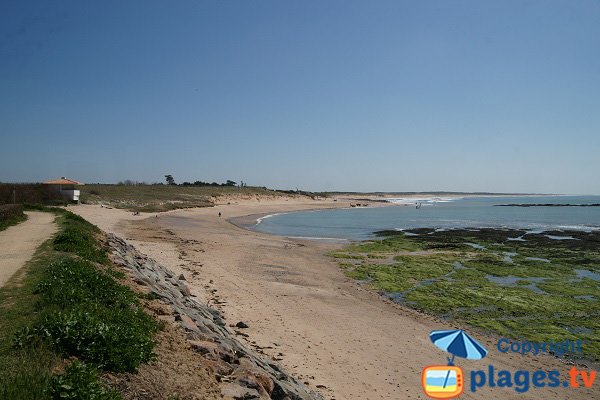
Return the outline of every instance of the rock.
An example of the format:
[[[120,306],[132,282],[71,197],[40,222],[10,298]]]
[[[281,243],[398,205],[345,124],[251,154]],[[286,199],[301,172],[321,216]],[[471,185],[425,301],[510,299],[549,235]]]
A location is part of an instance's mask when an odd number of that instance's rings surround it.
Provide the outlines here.
[[[182,274],[180,274],[178,278],[180,280],[186,281],[186,279],[184,275]]]
[[[218,375],[219,375],[223,377],[228,377],[233,373],[234,369],[232,365],[220,360],[219,361],[215,361],[212,367],[211,367],[214,372]]]
[[[260,399],[261,397],[258,391],[255,389],[244,387],[236,383],[231,383],[221,389],[221,393],[225,399],[230,400],[243,400]]]
[[[180,321],[183,328],[186,330],[194,332],[200,333],[200,330],[196,324],[189,316],[185,315],[180,315],[176,317],[176,320]]]
[[[321,396],[309,389],[274,363],[258,354],[257,350],[250,349],[226,329],[222,317],[218,311],[194,299],[188,286],[184,283],[181,274],[177,280],[173,278],[173,273],[155,261],[145,256],[116,236],[108,234],[107,241],[112,250],[111,256],[117,265],[122,265],[137,283],[147,290],[151,290],[161,302],[152,301],[147,304],[161,320],[170,322],[177,321],[184,329],[191,347],[205,358],[205,364],[212,369],[220,382],[227,385],[221,389],[225,399],[323,400]],[[249,328],[245,322],[240,321],[234,326],[240,329]],[[247,336],[246,334],[234,329],[236,335]]]
[[[147,285],[147,282],[146,282],[142,279],[136,277],[136,278],[133,279],[135,283],[137,283],[139,285]]]
[[[179,289],[182,295],[183,294],[185,296],[191,296],[191,292],[188,286],[184,284],[179,284]]]
[[[210,359],[216,360],[220,350],[218,344],[213,342],[205,341],[201,341],[191,340],[189,342],[192,348],[192,349],[205,356],[209,356]]]
[[[261,398],[271,399],[275,388],[275,384],[272,378],[258,367],[258,365],[251,359],[247,357],[243,357],[239,359],[239,366],[232,375],[235,382],[241,386],[256,390],[260,394]]]

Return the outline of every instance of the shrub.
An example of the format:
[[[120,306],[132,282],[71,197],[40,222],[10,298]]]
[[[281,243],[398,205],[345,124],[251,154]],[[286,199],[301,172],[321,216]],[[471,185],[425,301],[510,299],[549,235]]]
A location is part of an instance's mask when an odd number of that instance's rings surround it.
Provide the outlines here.
[[[3,221],[18,217],[23,217],[23,206],[19,204],[8,204],[6,205],[0,205],[0,221]]]
[[[9,204],[14,202],[19,203],[44,203],[52,197],[47,187],[42,184],[24,184],[4,183],[0,183],[0,204]]]
[[[152,337],[156,329],[156,322],[141,310],[119,309],[111,309],[88,304],[71,307],[67,309],[53,312],[43,317],[41,321],[32,328],[23,330],[17,334],[16,344],[26,343],[39,338],[47,341],[64,354],[70,356],[75,356],[102,369],[118,372],[134,372],[140,364],[152,360],[155,356],[153,352],[154,342]]]
[[[53,400],[71,399],[76,400],[120,400],[122,397],[114,390],[104,388],[98,380],[96,369],[76,361],[67,367],[64,373],[53,377],[50,383],[48,393]]]
[[[97,269],[92,263],[80,259],[66,258],[50,265],[36,290],[41,296],[40,304],[45,311],[37,324],[16,333],[15,344],[21,347],[40,339],[47,342],[59,351],[68,356],[76,356],[103,369],[118,372],[126,371],[131,372],[135,371],[139,365],[152,359],[154,346],[153,335],[158,328],[157,322],[143,311],[134,292],[115,281],[107,274]]]
[[[0,205],[0,231],[5,229],[20,222],[24,221],[28,218],[23,212],[23,207],[20,205],[14,205]]]

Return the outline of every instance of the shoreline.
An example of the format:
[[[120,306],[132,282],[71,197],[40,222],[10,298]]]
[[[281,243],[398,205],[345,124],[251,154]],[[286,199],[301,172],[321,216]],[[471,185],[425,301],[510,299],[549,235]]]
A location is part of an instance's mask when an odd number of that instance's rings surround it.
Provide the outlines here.
[[[362,287],[348,277],[326,253],[342,245],[308,240],[292,239],[242,228],[227,219],[243,218],[250,219],[255,215],[319,208],[343,207],[343,202],[304,200],[300,202],[270,202],[222,205],[206,209],[175,210],[167,213],[136,217],[129,212],[90,206],[75,206],[73,210],[106,231],[118,234],[143,252],[177,272],[185,274],[191,290],[198,298],[213,304],[223,313],[228,323],[243,321],[249,325],[246,341],[252,346],[280,363],[290,372],[328,398],[351,399],[423,398],[420,382],[420,370],[427,365],[445,363],[445,354],[430,344],[428,334],[433,329],[454,328],[454,324],[385,300],[376,292]],[[510,370],[540,368],[566,370],[566,365],[552,357],[522,357],[518,355],[491,354],[484,364],[461,359],[461,367],[468,369],[484,368],[489,364]],[[465,392],[463,398],[538,398],[543,394],[533,391],[523,394],[510,390],[497,391],[482,388],[475,394]],[[561,388],[544,391],[544,398],[589,398],[594,395],[587,390],[564,392]],[[494,350],[494,336],[478,336],[487,348]],[[219,210],[227,217],[218,219]]]
[[[285,213],[256,213],[258,214],[253,214],[245,216],[233,217],[227,219],[227,221],[236,226],[247,230],[254,231],[251,227],[258,225],[259,223],[258,221],[266,217],[284,214]]]

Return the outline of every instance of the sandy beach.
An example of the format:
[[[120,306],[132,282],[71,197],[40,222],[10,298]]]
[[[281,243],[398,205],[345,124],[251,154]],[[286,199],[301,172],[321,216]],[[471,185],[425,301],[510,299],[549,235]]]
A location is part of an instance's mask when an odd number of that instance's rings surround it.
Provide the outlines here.
[[[226,199],[218,206],[135,216],[129,211],[89,205],[68,207],[105,231],[120,236],[143,252],[186,278],[194,295],[221,311],[230,325],[242,320],[250,327],[243,332],[249,336],[240,338],[279,363],[290,372],[328,399],[425,399],[421,385],[421,370],[426,365],[445,364],[447,355],[431,344],[427,334],[433,329],[450,329],[458,327],[385,300],[346,277],[326,253],[344,244],[291,239],[246,230],[232,223],[233,218],[239,225],[241,217],[308,209],[349,206],[351,200],[344,198],[337,201],[290,198],[277,199]],[[485,369],[491,364],[498,370],[557,370],[566,375],[571,366],[549,356],[528,357],[501,354],[495,349],[497,338],[475,334],[491,352],[483,361],[460,360],[458,364],[466,371]],[[518,393],[512,388],[497,389],[482,388],[473,394],[467,388],[461,398],[470,399],[482,398],[581,399],[600,398],[600,390],[596,384],[596,389],[532,388],[526,393]]]

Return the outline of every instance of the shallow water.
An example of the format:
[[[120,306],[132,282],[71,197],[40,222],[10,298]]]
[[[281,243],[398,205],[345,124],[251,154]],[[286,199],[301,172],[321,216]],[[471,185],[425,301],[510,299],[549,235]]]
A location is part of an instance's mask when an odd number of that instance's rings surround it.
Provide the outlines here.
[[[486,247],[482,245],[474,243],[466,242],[465,244],[475,249],[480,250],[486,250]]]
[[[504,252],[504,259],[503,257],[504,262],[510,263],[514,263],[513,257],[515,257],[519,254],[515,252]]]
[[[527,257],[524,259],[531,261],[538,261],[542,262],[549,263],[552,261],[550,260],[545,258],[533,257]]]
[[[367,207],[344,209],[334,209],[285,213],[262,218],[254,229],[264,232],[285,236],[291,236],[307,238],[335,238],[357,240],[372,238],[375,231],[389,229],[435,228],[440,229],[489,227],[522,229],[532,233],[553,230],[600,230],[600,207],[495,207],[500,204],[525,203],[536,204],[545,203],[568,204],[583,204],[600,203],[600,196],[537,196],[535,197],[486,197],[451,199],[445,198],[439,201],[426,202],[422,199],[420,209],[416,208],[413,201],[408,205],[401,205],[386,207]],[[554,235],[553,239],[567,239],[558,235]],[[513,240],[528,240],[526,236]]]
[[[510,287],[519,287],[523,288],[528,289],[538,294],[546,294],[546,292],[540,289],[537,285],[539,283],[543,283],[547,278],[535,277],[530,277],[526,278],[511,276],[512,275],[501,277],[487,274],[486,277],[489,281],[497,284],[501,286]],[[518,285],[518,282],[522,280],[526,280],[532,282],[526,285]]]
[[[595,272],[584,269],[575,269],[578,278],[588,278],[596,281],[600,281],[600,273]]]

